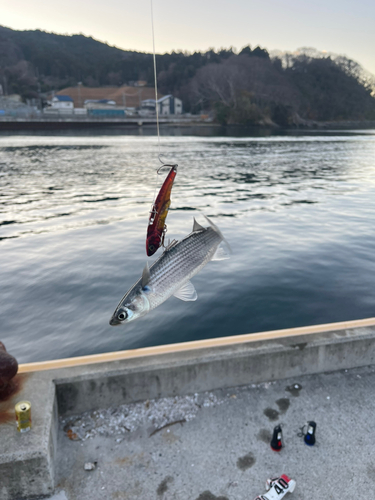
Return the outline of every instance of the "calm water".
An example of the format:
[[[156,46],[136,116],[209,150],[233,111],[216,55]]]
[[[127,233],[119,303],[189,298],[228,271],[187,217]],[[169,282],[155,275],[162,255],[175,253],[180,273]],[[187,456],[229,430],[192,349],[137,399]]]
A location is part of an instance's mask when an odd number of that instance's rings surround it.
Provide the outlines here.
[[[291,327],[363,318],[375,315],[375,131],[340,134],[260,137],[162,137],[162,150],[167,160],[178,162],[179,169],[172,195],[172,208],[168,217],[168,237],[180,239],[191,231],[194,216],[202,212],[211,217],[233,246],[232,260],[210,263],[192,280],[198,292],[197,302],[182,302],[173,297],[144,318],[122,327],[110,327],[108,322],[121,297],[140,276],[146,261],[145,238],[148,216],[156,185],[157,149],[156,138],[125,135],[0,135],[0,282],[1,286],[0,339],[20,362],[43,360]]]

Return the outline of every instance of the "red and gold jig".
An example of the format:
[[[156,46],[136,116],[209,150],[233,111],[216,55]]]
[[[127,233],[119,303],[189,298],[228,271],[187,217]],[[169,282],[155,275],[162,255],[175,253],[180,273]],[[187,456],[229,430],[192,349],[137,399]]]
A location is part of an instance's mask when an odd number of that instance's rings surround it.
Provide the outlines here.
[[[164,242],[165,235],[167,228],[165,222],[171,202],[170,198],[173,185],[177,172],[177,165],[169,165],[165,164],[157,170],[158,174],[163,167],[171,167],[171,168],[160,190],[152,207],[150,214],[146,240],[146,252],[148,256],[152,256]]]

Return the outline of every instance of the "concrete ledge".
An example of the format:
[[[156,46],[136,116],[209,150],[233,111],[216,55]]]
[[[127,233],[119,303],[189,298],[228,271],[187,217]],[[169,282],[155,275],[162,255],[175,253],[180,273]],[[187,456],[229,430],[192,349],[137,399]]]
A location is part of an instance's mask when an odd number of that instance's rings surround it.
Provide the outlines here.
[[[218,338],[152,347],[100,354],[61,359],[57,360],[24,364],[19,366],[19,373],[27,373],[31,372],[86,365],[132,358],[151,356],[162,354],[183,352],[191,350],[220,347],[227,345],[232,346],[249,342],[253,342],[291,337],[336,331],[375,326],[375,317],[358,320],[317,325],[249,334]]]
[[[301,375],[333,371],[375,364],[375,317],[366,320],[248,335],[114,353],[41,363],[36,363],[20,366],[20,373],[17,377],[20,389],[11,399],[0,404],[0,446],[1,500],[13,500],[52,493],[54,485],[54,464],[56,448],[57,414],[64,415],[78,414],[85,411],[149,399],[174,395],[179,395],[281,379]],[[17,433],[14,418],[14,405],[25,398],[32,403],[33,428],[31,432],[21,435]]]
[[[47,495],[52,493],[54,489],[54,466],[57,438],[57,407],[55,393],[55,386],[51,379],[45,378],[36,380],[31,376],[16,375],[20,387],[19,391],[7,401],[0,403],[0,414],[2,423],[0,427],[0,500],[10,500],[29,497],[31,495]],[[25,399],[30,400],[32,407],[32,430],[22,434],[17,432],[15,418],[14,407],[17,402]]]
[[[55,384],[60,415],[67,415],[100,408],[155,398],[193,393],[281,379],[299,375],[326,372],[375,364],[375,327],[365,327],[268,339],[189,350],[132,358],[93,365],[70,368],[68,377],[65,370],[56,370]]]

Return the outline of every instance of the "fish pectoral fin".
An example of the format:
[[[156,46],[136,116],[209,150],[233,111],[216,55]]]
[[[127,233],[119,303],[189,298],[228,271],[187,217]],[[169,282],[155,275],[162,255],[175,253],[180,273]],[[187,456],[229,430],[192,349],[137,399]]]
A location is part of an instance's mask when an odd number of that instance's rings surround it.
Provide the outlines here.
[[[194,286],[189,280],[188,282],[184,284],[181,288],[176,291],[173,295],[177,298],[184,301],[193,301],[197,300],[198,296]]]
[[[225,260],[230,258],[230,256],[222,241],[222,243],[218,246],[218,247],[214,255],[211,260],[214,261],[218,261]]]
[[[193,223],[193,232],[199,231],[201,230],[205,230],[205,228],[198,223],[195,218],[193,218],[194,222]]]
[[[149,283],[150,279],[150,273],[148,263],[147,261],[146,264],[142,274],[142,288],[144,288]]]

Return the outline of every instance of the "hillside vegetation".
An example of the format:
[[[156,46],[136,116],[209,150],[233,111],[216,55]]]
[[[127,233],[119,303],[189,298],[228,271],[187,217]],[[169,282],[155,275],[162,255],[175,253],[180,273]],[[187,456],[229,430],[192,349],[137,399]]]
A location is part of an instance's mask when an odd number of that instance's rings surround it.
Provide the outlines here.
[[[216,119],[223,123],[252,124],[274,122],[284,127],[305,120],[327,121],[332,120],[375,120],[375,100],[372,86],[362,78],[361,67],[356,63],[344,57],[336,58],[316,56],[306,52],[284,58],[270,57],[267,50],[257,47],[253,49],[249,46],[236,53],[231,49],[212,50],[202,53],[176,53],[157,55],[158,80],[161,94],[171,93],[183,100],[185,112],[214,112]],[[49,91],[77,85],[80,81],[85,87],[118,86],[142,80],[153,86],[153,63],[151,54],[121,50],[82,35],[65,36],[39,31],[16,31],[0,26],[0,82],[6,94],[18,93],[25,99],[37,97]]]

